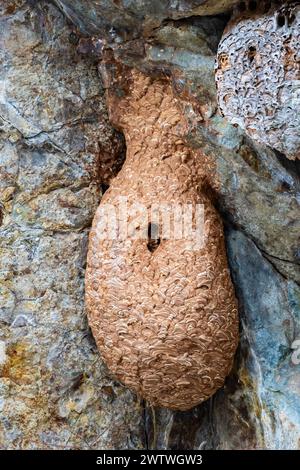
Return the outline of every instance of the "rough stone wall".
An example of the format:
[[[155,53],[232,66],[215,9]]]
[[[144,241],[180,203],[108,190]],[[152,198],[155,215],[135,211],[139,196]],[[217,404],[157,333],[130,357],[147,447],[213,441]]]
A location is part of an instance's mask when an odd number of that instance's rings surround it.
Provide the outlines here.
[[[98,37],[100,36],[110,43],[137,38],[142,35],[151,36],[154,30],[158,28],[166,19],[177,19],[199,15],[209,15],[221,13],[227,11],[239,2],[239,0],[177,0],[173,1],[165,0],[116,0],[99,0],[96,2],[92,0],[54,0],[57,5],[61,8],[69,19],[80,28],[85,35]]]
[[[51,5],[41,1],[34,9],[24,2],[5,2],[0,5],[0,190],[2,215],[0,254],[1,265],[0,274],[0,448],[18,449],[117,448],[139,447],[143,445],[142,407],[132,394],[109,376],[99,356],[88,328],[84,310],[84,274],[89,226],[100,198],[100,183],[109,180],[111,163],[122,149],[122,140],[108,123],[101,82],[97,75],[96,65],[90,60],[78,57],[69,41],[70,32],[61,13]],[[107,168],[108,154],[111,159]]]

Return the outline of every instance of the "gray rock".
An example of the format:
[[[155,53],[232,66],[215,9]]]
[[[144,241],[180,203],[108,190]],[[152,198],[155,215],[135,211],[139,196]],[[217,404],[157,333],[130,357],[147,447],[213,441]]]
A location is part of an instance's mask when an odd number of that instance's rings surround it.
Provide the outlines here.
[[[227,236],[229,259],[240,305],[242,333],[240,351],[236,363],[236,368],[225,388],[213,400],[214,429],[219,439],[218,448],[243,448],[298,449],[300,434],[300,409],[299,402],[300,368],[293,360],[293,342],[300,337],[300,287],[292,281],[283,279],[263,256],[254,244],[239,231],[230,230]]]
[[[101,81],[98,77],[95,63],[86,57],[79,61],[74,46],[69,43],[70,32],[61,13],[51,5],[43,1],[33,9],[24,0],[14,4],[4,1],[0,7],[1,46],[0,51],[0,195],[3,218],[0,234],[1,267],[0,272],[0,448],[4,449],[135,448],[143,447],[143,406],[133,395],[109,376],[100,358],[88,329],[84,309],[84,272],[88,229],[100,197],[100,182],[108,182],[113,168],[107,168],[107,155],[110,155],[110,166],[121,158],[123,140],[108,123]]]
[[[151,2],[138,0],[120,0],[116,1],[112,0],[102,0],[98,1],[92,0],[55,0],[55,2],[72,22],[85,34],[93,36],[103,37],[110,43],[117,43],[131,39],[137,38],[143,35],[151,35],[152,31],[159,27],[164,19],[177,19],[199,15],[208,15],[215,14],[230,10],[233,6],[237,4],[239,0],[152,0]]]

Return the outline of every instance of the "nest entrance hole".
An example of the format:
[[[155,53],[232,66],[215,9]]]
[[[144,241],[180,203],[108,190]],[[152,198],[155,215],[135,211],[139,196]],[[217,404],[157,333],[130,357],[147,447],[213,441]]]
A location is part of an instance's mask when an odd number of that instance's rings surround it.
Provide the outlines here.
[[[151,222],[148,225],[148,237],[147,246],[148,250],[152,253],[157,249],[160,244],[161,240],[159,236],[159,225]]]
[[[248,50],[248,56],[250,64],[252,64],[255,58],[257,51],[257,50],[255,46],[250,46]]]

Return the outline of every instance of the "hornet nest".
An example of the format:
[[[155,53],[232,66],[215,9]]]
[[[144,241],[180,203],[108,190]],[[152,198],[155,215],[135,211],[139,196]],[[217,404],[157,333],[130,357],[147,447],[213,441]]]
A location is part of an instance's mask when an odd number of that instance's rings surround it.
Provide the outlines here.
[[[228,25],[219,46],[216,67],[216,79],[218,94],[219,106],[222,113],[231,123],[236,124],[243,128],[250,137],[283,153],[288,158],[294,160],[300,157],[300,45],[300,5],[298,1],[279,6],[278,3],[250,1],[247,6],[245,2],[241,3],[240,8]]]
[[[205,182],[211,170],[206,156],[191,149],[184,143],[183,136],[186,132],[186,122],[174,96],[169,82],[144,76],[140,71],[120,71],[119,80],[128,82],[115,93],[108,90],[108,102],[113,123],[123,130],[127,145],[126,160],[120,172],[104,195],[95,216],[90,236],[86,277],[86,299],[89,321],[97,344],[107,365],[118,379],[153,405],[179,410],[186,410],[206,400],[220,388],[231,369],[238,341],[238,322],[237,305],[228,267],[221,219],[213,204]],[[165,239],[161,236],[159,222],[151,220],[150,206],[155,203],[160,207],[195,203],[204,205],[204,245],[195,249],[190,249],[185,239]],[[144,226],[135,213],[129,213],[129,226],[135,230],[148,234],[148,238],[135,238],[129,234],[122,239],[108,239],[102,231],[104,204],[118,211],[120,197],[127,198],[127,204],[140,203],[149,211],[149,224]]]

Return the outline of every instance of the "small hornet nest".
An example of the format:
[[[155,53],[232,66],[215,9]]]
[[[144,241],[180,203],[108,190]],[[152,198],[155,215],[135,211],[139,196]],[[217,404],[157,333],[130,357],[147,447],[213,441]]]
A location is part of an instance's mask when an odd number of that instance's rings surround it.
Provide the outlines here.
[[[227,263],[222,222],[212,202],[207,180],[212,169],[205,156],[190,149],[183,140],[187,127],[169,81],[150,78],[137,71],[127,69],[120,72],[119,81],[126,84],[115,91],[108,90],[108,101],[112,122],[124,131],[127,145],[126,160],[120,172],[105,193],[97,210],[90,235],[86,281],[86,300],[89,320],[95,339],[105,361],[115,377],[153,405],[179,410],[186,410],[208,399],[222,386],[231,369],[238,341],[238,318],[236,301]],[[162,233],[162,220],[167,221],[169,214],[172,227],[179,207],[202,207],[203,243],[199,244],[178,232],[168,237]],[[193,211],[193,223],[197,220]],[[110,231],[113,225],[117,229]]]
[[[250,1],[248,5],[244,2],[240,4],[239,11],[233,18],[226,29],[218,49],[218,57],[216,67],[216,79],[218,94],[219,106],[222,113],[231,123],[236,124],[243,128],[250,137],[283,153],[288,158],[294,160],[300,157],[300,48],[299,44],[300,36],[300,2],[294,2],[281,6],[275,6],[270,2],[260,2]]]

